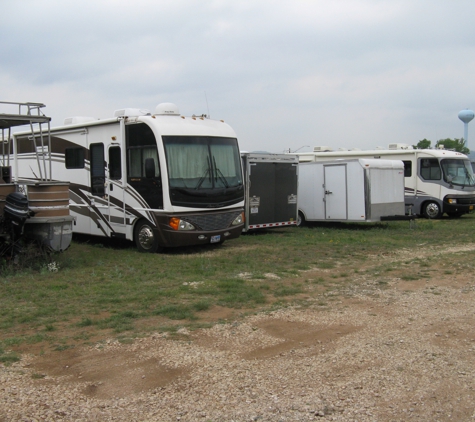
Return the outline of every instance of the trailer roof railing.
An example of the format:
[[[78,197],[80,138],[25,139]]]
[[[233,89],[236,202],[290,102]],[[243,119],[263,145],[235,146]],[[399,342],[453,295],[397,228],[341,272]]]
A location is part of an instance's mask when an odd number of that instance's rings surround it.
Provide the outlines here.
[[[28,102],[24,103],[20,102],[12,102],[0,101],[1,156],[0,166],[10,166],[10,157],[13,151],[11,146],[12,138],[12,128],[18,126],[29,125],[31,134],[28,138],[30,139],[33,145],[37,160],[40,180],[51,180],[51,147],[50,124],[51,118],[44,115],[41,110],[45,105],[41,103]],[[35,124],[37,129],[35,134]],[[49,164],[49,169],[47,166],[47,161]]]

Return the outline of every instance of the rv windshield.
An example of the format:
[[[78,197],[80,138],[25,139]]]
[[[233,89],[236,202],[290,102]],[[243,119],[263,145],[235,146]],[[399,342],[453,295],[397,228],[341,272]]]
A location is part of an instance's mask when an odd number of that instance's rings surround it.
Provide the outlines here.
[[[443,171],[444,177],[444,181],[452,185],[464,186],[468,186],[472,187],[475,186],[475,176],[473,172],[472,167],[468,159],[463,160],[459,159],[441,159],[441,164]]]
[[[236,139],[230,138],[194,136],[162,136],[167,162],[171,202],[175,205],[194,207],[217,207],[234,204],[242,200],[244,195],[241,172],[240,155]]]

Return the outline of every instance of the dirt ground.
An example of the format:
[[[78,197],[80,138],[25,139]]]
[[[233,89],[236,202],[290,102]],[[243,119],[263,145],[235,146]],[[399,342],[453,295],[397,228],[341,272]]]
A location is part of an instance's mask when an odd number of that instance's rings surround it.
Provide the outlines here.
[[[21,361],[10,366],[0,366],[0,421],[304,421],[323,420],[346,421],[475,421],[475,280],[469,266],[446,272],[445,259],[451,253],[463,253],[473,261],[475,245],[462,245],[457,247],[421,250],[416,258],[440,256],[439,264],[431,265],[431,276],[406,281],[396,276],[356,273],[343,289],[314,294],[310,282],[308,294],[301,296],[307,304],[243,317],[228,309],[216,308],[202,316],[211,320],[226,319],[227,323],[191,332],[183,328],[173,340],[165,333],[157,333],[125,345],[112,339],[93,345],[40,355],[26,351]],[[387,256],[374,256],[375,261],[392,263],[395,267],[415,257],[413,253],[399,251]],[[318,279],[324,270],[314,269],[300,275],[307,280]]]

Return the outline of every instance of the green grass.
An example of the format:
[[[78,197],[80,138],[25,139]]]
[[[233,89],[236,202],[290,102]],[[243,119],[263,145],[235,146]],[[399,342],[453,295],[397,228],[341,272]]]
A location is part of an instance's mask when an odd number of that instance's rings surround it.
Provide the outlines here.
[[[12,351],[6,352],[4,349],[0,348],[0,362],[8,366],[9,365],[20,360],[20,357],[14,352],[10,352]]]
[[[352,280],[364,274],[378,278],[384,275],[410,281],[431,277],[441,258],[447,264],[441,272],[448,274],[474,270],[466,253],[453,254],[449,257],[405,260],[396,264],[382,264],[377,256],[391,254],[399,248],[416,253],[422,248],[432,251],[436,245],[475,243],[475,216],[469,215],[456,220],[443,219],[438,221],[416,220],[415,229],[410,229],[409,222],[392,222],[376,224],[318,224],[301,228],[291,227],[244,235],[219,247],[198,247],[168,250],[160,254],[140,254],[131,243],[100,239],[75,237],[69,249],[64,253],[14,265],[3,262],[0,275],[0,348],[16,348],[25,344],[44,343],[63,348],[75,343],[112,334],[130,337],[158,327],[207,323],[200,316],[218,306],[248,312],[273,308],[302,300],[302,295],[321,294],[355,287]],[[56,272],[49,272],[46,265],[53,260],[60,269]],[[378,286],[386,286],[386,280],[379,279]],[[308,270],[314,271],[311,277],[305,275]]]

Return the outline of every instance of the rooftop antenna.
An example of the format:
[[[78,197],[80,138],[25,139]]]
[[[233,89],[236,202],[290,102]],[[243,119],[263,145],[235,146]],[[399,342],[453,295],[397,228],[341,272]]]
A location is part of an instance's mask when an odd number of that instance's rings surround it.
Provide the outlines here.
[[[464,142],[466,147],[468,147],[468,123],[473,119],[474,119],[475,115],[473,111],[468,109],[466,109],[459,112],[458,116],[461,121],[464,122]]]
[[[310,147],[305,145],[303,146],[302,146],[292,152],[293,153],[294,153],[300,150],[300,149]],[[289,147],[289,153],[291,152]]]

